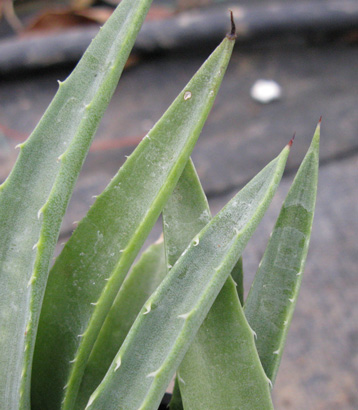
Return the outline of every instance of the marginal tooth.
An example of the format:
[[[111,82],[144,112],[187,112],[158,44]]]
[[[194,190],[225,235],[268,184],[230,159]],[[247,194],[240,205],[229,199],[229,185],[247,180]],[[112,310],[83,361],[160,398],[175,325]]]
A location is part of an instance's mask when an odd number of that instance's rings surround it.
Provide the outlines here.
[[[115,371],[119,370],[118,369],[121,365],[121,357],[119,357],[116,361],[116,366],[114,370]]]
[[[36,276],[33,274],[30,278],[30,280],[28,282],[27,287],[30,287],[36,280]]]
[[[65,153],[61,154],[57,159],[57,163],[58,162],[62,161],[64,154]]]
[[[85,406],[85,410],[87,410],[93,403],[96,397],[96,396],[97,395],[93,394],[91,395],[86,407]]]
[[[43,207],[41,208],[40,209],[37,214],[37,218],[40,219],[40,217],[43,212]]]
[[[178,315],[177,317],[185,320],[189,317],[190,313],[189,311],[189,313]]]
[[[194,237],[193,244],[194,247],[199,245],[200,240],[199,237],[196,237],[195,239]]]
[[[179,374],[177,374],[179,382],[181,382],[184,386],[186,383],[185,382]]]
[[[280,351],[280,349],[278,349],[272,353],[275,355],[278,355]]]
[[[32,250],[35,250],[37,248],[39,243],[37,241],[37,244],[36,242],[32,248]]]
[[[294,298],[290,298],[288,299],[292,304],[294,302]]]
[[[146,375],[147,378],[154,377],[156,377],[159,373],[161,369],[160,368],[158,369],[157,370]]]
[[[149,303],[149,304],[145,306],[146,311],[142,314],[144,315],[147,315],[151,310],[151,303]]]
[[[257,340],[257,333],[251,328],[250,328],[255,340]]]

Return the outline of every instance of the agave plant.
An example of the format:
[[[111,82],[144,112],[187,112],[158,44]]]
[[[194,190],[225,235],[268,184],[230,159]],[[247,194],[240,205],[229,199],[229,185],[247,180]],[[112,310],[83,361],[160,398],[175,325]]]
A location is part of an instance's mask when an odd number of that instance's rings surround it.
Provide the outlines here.
[[[0,188],[0,298],[1,324],[0,355],[0,408],[6,410],[132,410],[157,409],[170,381],[177,374],[170,409],[214,410],[221,409],[272,409],[271,390],[277,372],[299,289],[307,253],[315,205],[318,168],[319,126],[284,203],[248,296],[244,302],[241,254],[268,207],[282,176],[292,141],[213,218],[190,156],[219,89],[235,42],[235,27],[232,20],[232,29],[126,161],[77,227],[52,266],[51,262],[63,217],[77,178],[102,115],[113,93],[141,25],[150,6],[150,0],[123,0],[95,38],[71,75],[63,83],[31,136],[20,147],[19,156],[12,172]],[[136,257],[161,213],[163,222],[163,236],[146,250],[135,264]]]

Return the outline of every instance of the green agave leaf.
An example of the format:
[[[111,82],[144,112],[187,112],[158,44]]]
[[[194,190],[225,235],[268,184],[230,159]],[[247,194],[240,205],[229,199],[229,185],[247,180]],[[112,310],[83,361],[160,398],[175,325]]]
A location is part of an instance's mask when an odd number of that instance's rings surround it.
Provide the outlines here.
[[[233,279],[229,277],[212,306],[189,349],[179,367],[177,374],[183,403],[186,410],[214,410],[221,409],[230,410],[243,409],[252,410],[273,409],[272,405],[269,385],[258,356],[252,331],[246,320]],[[193,238],[210,220],[210,211],[203,191],[193,165],[189,161],[178,184],[163,211],[164,235],[168,260],[170,264],[174,264]],[[233,270],[236,277],[242,282],[242,263],[240,258]],[[173,402],[172,408],[179,400],[178,390],[176,389]]]
[[[215,410],[219,409],[232,410],[268,410],[273,408],[270,392],[270,385],[263,369],[255,346],[254,335],[246,319],[238,297],[234,281],[229,277],[220,292],[183,360],[179,368],[178,375],[179,386],[185,410]]]
[[[311,145],[298,171],[285,200],[251,288],[245,304],[245,314],[252,328],[257,334],[256,344],[262,364],[269,379],[274,383],[280,362],[286,338],[298,296],[308,249],[315,207],[318,174],[319,152],[320,123],[317,128]]]
[[[163,240],[161,237],[157,242],[149,247],[143,254],[126,278],[105,321],[89,358],[78,395],[74,408],[77,410],[84,409],[90,396],[102,380],[111,364],[142,307],[164,278],[167,272]]]
[[[243,275],[243,271],[242,256],[238,261],[234,268],[231,272],[231,276],[236,286],[237,295],[238,295],[241,305],[243,305],[244,295]],[[182,410],[184,409],[180,391],[178,377],[175,378],[173,393],[169,405],[170,410]],[[204,326],[205,320],[199,330],[199,333]],[[212,309],[214,308],[216,301],[211,308]],[[235,340],[235,344],[238,342]],[[220,367],[221,370],[223,367]],[[217,353],[216,351],[215,357]]]
[[[123,0],[120,6],[94,40],[70,77],[60,85],[57,94],[29,139],[20,146],[20,153],[14,169],[0,189],[0,307],[1,315],[0,364],[0,402],[4,408],[13,410],[29,408],[29,396],[32,358],[38,319],[50,262],[58,236],[61,222],[76,180],[102,115],[112,95],[151,1],[147,0]]]
[[[190,242],[211,219],[211,215],[207,199],[201,185],[194,166],[190,158],[172,194],[163,210],[163,226],[165,249],[168,266],[170,270],[188,246]]]
[[[34,360],[34,370],[35,376],[33,393],[39,410],[46,409],[53,410],[58,408],[63,399],[62,410],[68,410],[73,408],[86,364],[100,330],[129,269],[177,182],[193,148],[212,105],[227,66],[235,42],[227,37],[208,59],[167,111],[134,151],[103,193],[99,196],[87,215],[80,223],[58,258],[50,273],[41,316]]]
[[[169,405],[169,409],[172,410],[184,410],[179,385],[178,379],[176,376],[172,396]]]
[[[286,147],[278,157],[268,165],[249,183],[229,203],[193,240],[183,253],[159,287],[149,299],[136,320],[101,384],[92,395],[86,408],[93,410],[111,410],[120,409],[133,410],[156,409],[175,371],[214,301],[250,237],[264,214],[279,183],[290,148]]]

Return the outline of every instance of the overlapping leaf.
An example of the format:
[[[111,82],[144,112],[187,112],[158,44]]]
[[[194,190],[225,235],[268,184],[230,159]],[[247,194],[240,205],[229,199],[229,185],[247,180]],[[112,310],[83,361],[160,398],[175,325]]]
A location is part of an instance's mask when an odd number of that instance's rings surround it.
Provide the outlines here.
[[[253,333],[245,318],[233,278],[229,277],[216,299],[183,360],[177,372],[182,400],[186,410],[216,410],[220,408],[228,410],[245,409],[250,410],[272,409],[269,384],[262,367],[256,350]],[[173,266],[177,260],[193,238],[211,219],[208,204],[193,165],[189,161],[177,186],[163,211],[164,231],[168,263]],[[232,272],[240,283],[239,290],[242,297],[242,264],[241,257]],[[177,389],[174,393],[172,408],[179,400],[179,393]]]
[[[95,389],[101,382],[124,340],[128,332],[144,304],[161,282],[167,273],[163,240],[160,238],[157,242],[149,247],[144,253],[128,275],[123,284],[103,325],[90,356],[85,371],[82,382],[75,405],[76,410],[83,409],[86,405],[90,396]]]
[[[269,164],[232,199],[225,207],[192,241],[156,291],[147,302],[135,322],[101,384],[92,395],[86,408],[92,410],[114,410],[121,408],[128,410],[156,410],[166,388],[205,317],[250,237],[264,214],[280,181],[290,147],[286,147],[278,157]]]
[[[286,338],[299,292],[307,254],[311,232],[315,206],[318,174],[320,123],[317,128],[310,147],[300,167],[284,202],[264,255],[256,275],[245,304],[245,314],[251,326],[257,335],[256,343],[262,364],[268,377],[274,383],[283,351]]]
[[[152,0],[124,0],[92,43],[71,76],[60,86],[58,92],[36,128],[28,140],[20,146],[20,155],[12,172],[0,189],[0,309],[1,315],[0,362],[2,367],[0,374],[0,404],[7,409],[29,409],[29,396],[32,358],[37,326],[49,265],[57,239],[61,222],[76,180],[98,124],[115,88],[134,41]]]
[[[153,226],[179,178],[210,110],[229,61],[234,42],[231,38],[225,38],[181,93],[163,116],[138,146],[80,223],[51,270],[42,310],[34,362],[36,377],[34,381],[34,393],[39,409],[58,409],[62,400],[62,410],[69,410],[73,408],[86,364],[99,332],[128,271],[145,239]]]

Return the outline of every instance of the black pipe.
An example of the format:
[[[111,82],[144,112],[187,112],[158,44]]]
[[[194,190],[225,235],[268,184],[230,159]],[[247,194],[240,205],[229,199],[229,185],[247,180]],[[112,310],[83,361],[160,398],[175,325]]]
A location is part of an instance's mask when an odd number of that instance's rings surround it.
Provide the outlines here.
[[[181,48],[195,48],[218,43],[229,29],[230,24],[228,8],[233,10],[237,28],[239,43],[252,42],[271,39],[304,38],[332,33],[347,33],[358,29],[358,0],[328,0],[327,1],[297,2],[289,4],[272,4],[248,7],[242,7],[235,4],[184,12],[164,20],[145,22],[138,36],[134,49],[134,53],[149,53],[166,51]],[[29,35],[25,37],[7,39],[0,42],[0,75],[31,69],[44,68],[59,64],[77,62],[98,30],[98,27],[84,27],[65,31],[61,33],[41,35]]]

